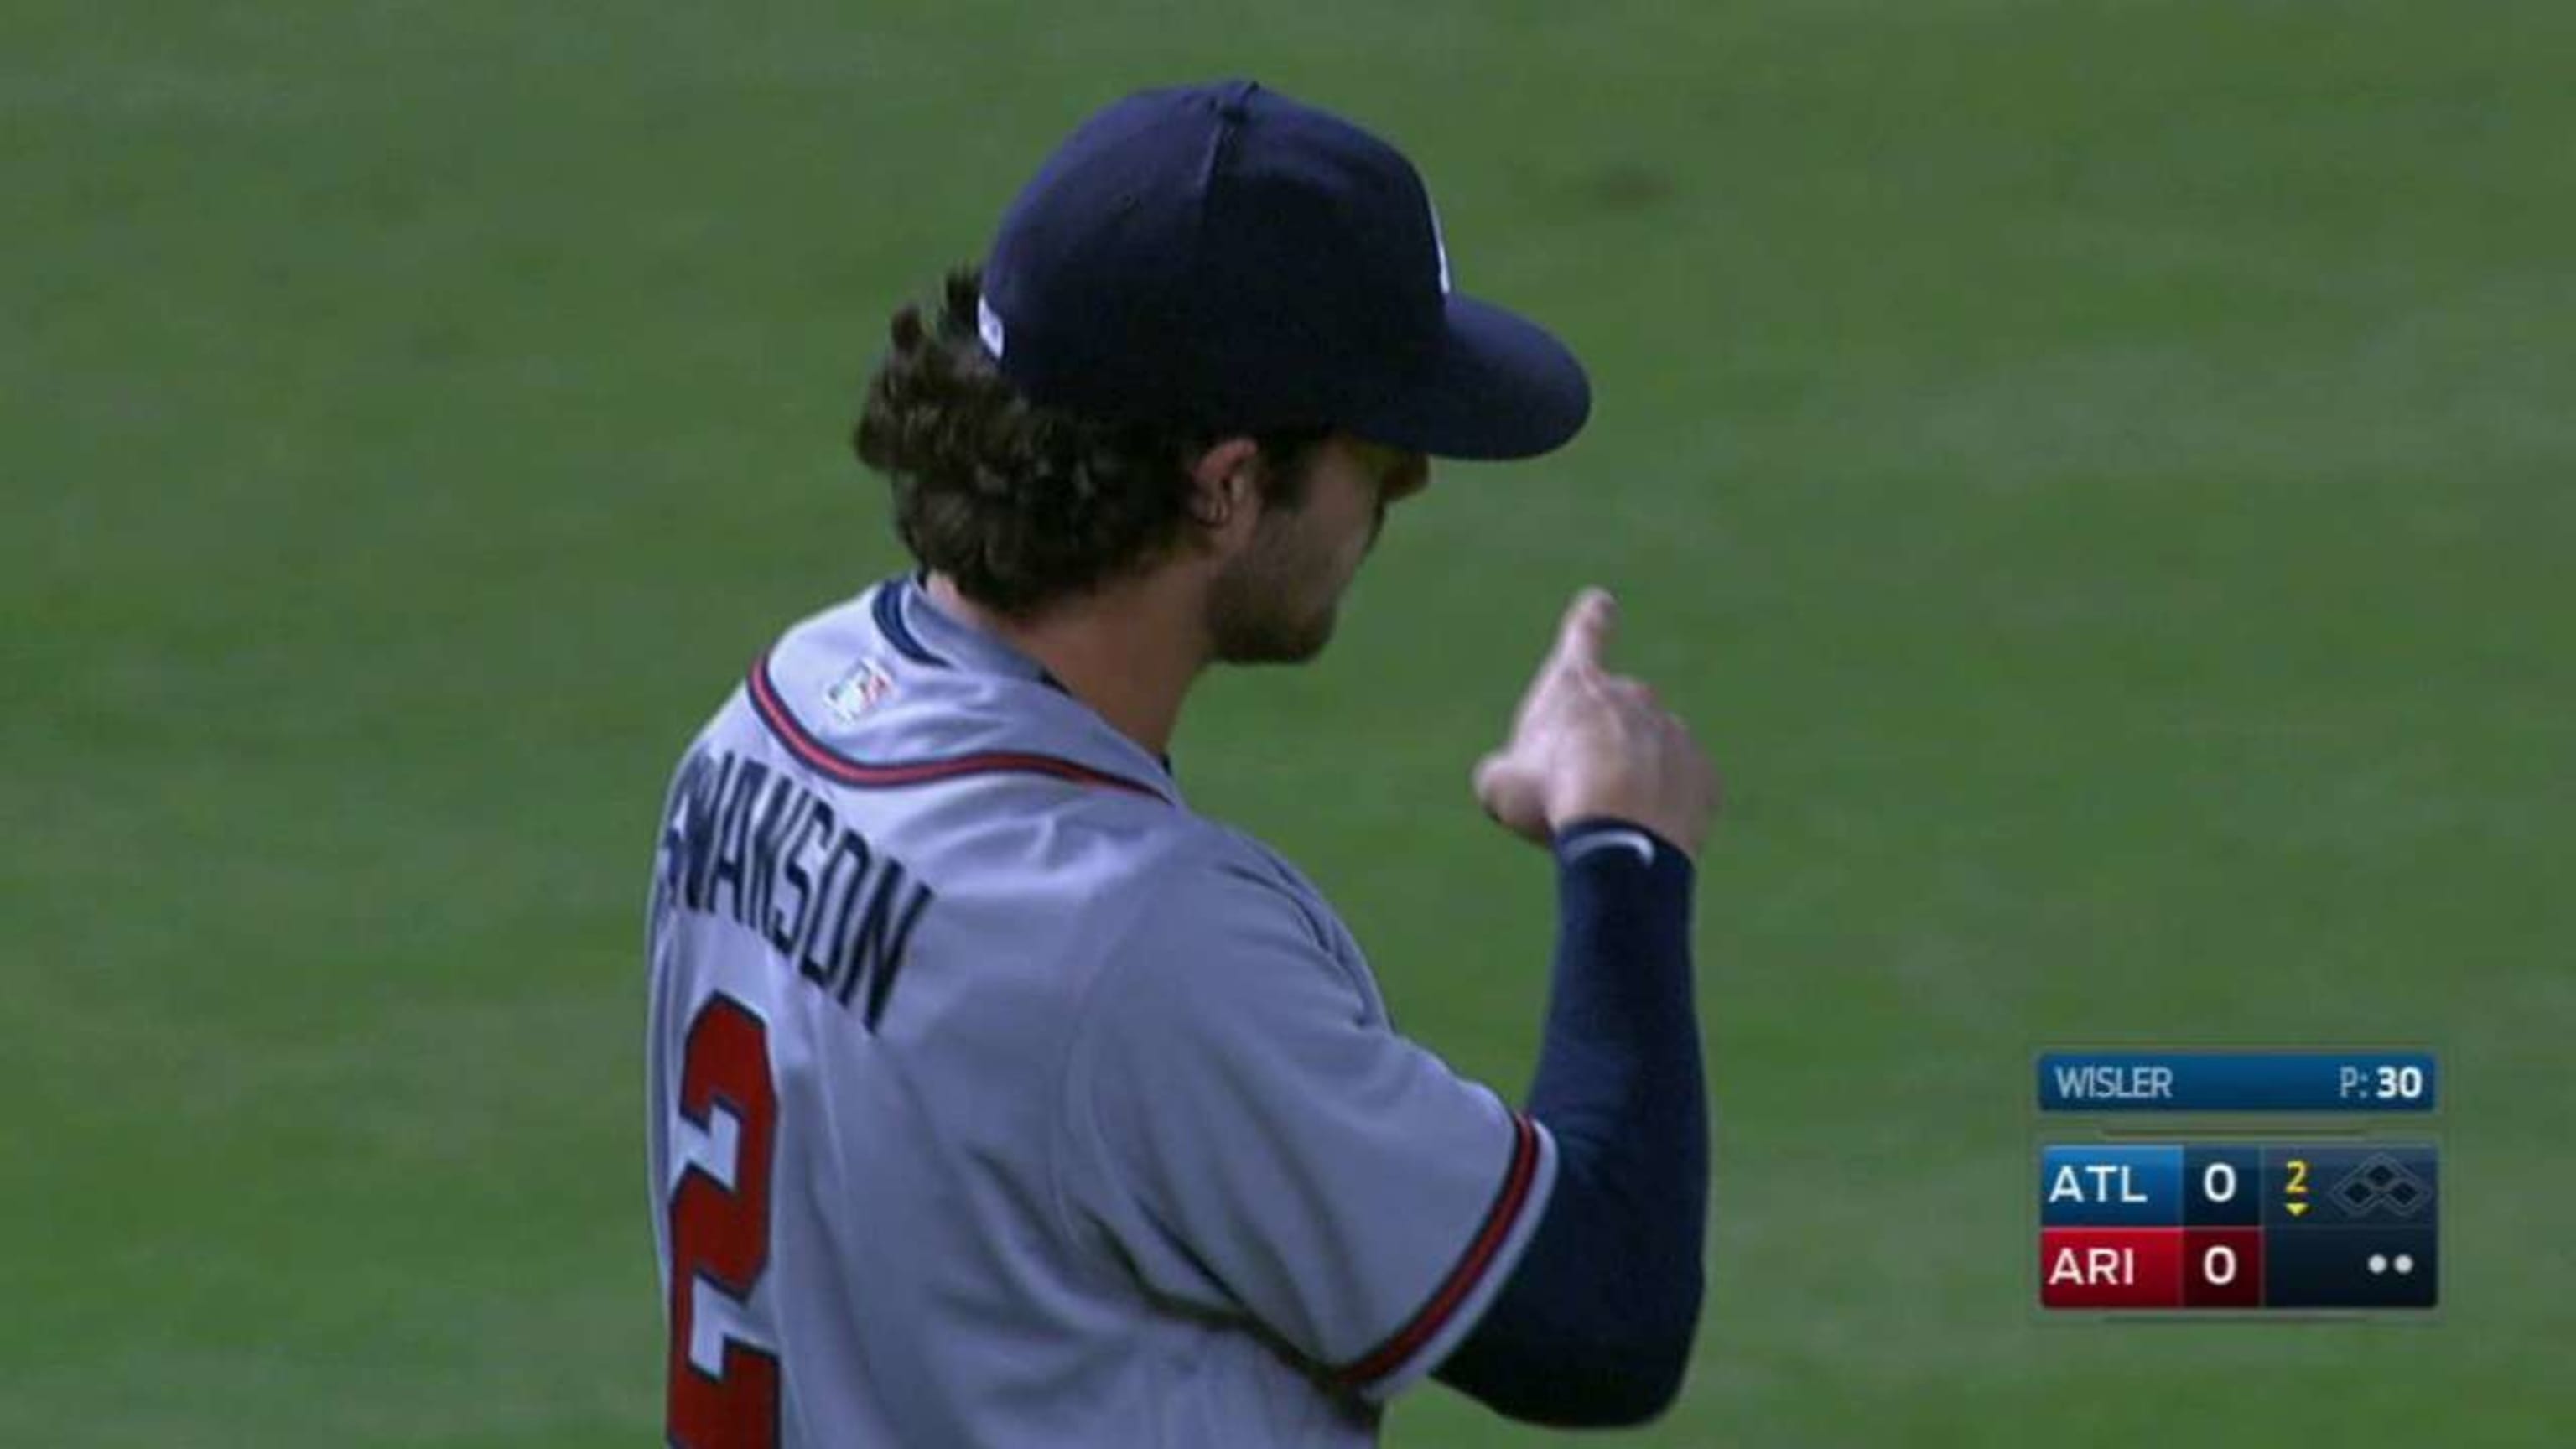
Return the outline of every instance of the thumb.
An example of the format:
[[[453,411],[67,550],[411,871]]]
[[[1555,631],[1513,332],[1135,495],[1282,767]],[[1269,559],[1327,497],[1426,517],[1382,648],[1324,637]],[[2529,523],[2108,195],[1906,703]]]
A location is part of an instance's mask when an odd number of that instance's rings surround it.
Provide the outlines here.
[[[1473,772],[1474,790],[1477,800],[1488,816],[1516,832],[1529,833],[1534,826],[1543,826],[1542,787],[1539,775],[1506,750],[1486,755]]]

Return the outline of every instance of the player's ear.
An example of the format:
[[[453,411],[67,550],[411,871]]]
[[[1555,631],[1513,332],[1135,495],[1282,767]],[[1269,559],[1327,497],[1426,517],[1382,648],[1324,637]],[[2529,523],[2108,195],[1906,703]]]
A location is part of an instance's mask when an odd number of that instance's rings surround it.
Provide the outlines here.
[[[1188,506],[1192,521],[1199,526],[1203,542],[1215,552],[1230,554],[1251,536],[1259,512],[1261,452],[1258,443],[1247,436],[1219,440],[1200,453],[1189,464],[1191,487]]]

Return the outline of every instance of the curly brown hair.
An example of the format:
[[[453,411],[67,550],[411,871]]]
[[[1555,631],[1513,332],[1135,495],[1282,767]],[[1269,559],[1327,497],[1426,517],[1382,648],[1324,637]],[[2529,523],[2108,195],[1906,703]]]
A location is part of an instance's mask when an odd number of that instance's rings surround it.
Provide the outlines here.
[[[891,480],[896,532],[918,562],[951,578],[968,597],[1006,614],[1024,617],[1161,557],[1178,542],[1190,521],[1191,461],[1225,434],[1202,428],[1096,418],[1035,404],[999,373],[977,334],[980,270],[962,267],[946,276],[935,323],[911,303],[892,314],[890,351],[871,378],[853,440],[859,459]],[[1304,499],[1305,455],[1329,430],[1319,427],[1253,434],[1263,456],[1264,505],[1294,510]]]

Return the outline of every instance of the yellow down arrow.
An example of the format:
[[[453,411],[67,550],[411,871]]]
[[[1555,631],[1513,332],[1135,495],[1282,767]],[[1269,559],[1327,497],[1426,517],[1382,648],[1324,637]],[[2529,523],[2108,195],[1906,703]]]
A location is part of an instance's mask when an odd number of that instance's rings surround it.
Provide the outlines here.
[[[2305,1203],[2289,1203],[2285,1205],[2288,1211],[2294,1218],[2303,1216],[2308,1209],[2309,1205]]]

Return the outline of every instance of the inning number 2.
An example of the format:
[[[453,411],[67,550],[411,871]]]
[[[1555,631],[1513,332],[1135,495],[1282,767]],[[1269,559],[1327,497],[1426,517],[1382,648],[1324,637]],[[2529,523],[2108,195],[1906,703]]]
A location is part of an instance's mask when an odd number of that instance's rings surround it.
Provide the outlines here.
[[[719,1372],[710,1375],[691,1359],[698,1283],[703,1282],[738,1303],[747,1302],[765,1271],[770,1247],[769,1190],[777,1106],[763,1021],[738,1001],[716,995],[694,1017],[686,1035],[678,1111],[687,1121],[712,1134],[714,1109],[720,1108],[735,1120],[735,1154],[730,1187],[695,1163],[687,1168],[667,1207],[671,1255],[666,1437],[678,1449],[773,1449],[778,1442],[780,1370],[776,1356],[729,1337],[722,1339]]]

